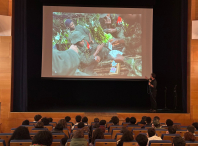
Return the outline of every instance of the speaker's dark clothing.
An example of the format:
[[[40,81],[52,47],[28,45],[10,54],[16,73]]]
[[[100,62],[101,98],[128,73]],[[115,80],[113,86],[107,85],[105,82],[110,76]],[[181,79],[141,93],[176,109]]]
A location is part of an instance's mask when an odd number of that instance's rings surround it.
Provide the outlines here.
[[[150,95],[151,109],[156,110],[157,108],[157,104],[156,99],[157,91],[156,86],[157,88],[157,83],[156,79],[155,79],[151,81],[151,85],[155,86],[153,87],[149,86],[150,90]]]

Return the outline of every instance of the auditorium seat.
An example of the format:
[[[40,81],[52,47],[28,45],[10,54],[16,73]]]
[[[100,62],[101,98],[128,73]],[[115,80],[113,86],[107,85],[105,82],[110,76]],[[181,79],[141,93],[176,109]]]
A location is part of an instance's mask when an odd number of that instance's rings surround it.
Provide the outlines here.
[[[124,133],[117,133],[115,137],[116,141],[120,140],[123,134]]]
[[[187,130],[187,126],[180,126],[180,129],[183,130]]]
[[[181,123],[173,123],[173,125],[181,125]]]
[[[33,136],[34,137],[36,133],[30,133],[31,140],[32,138],[33,140]]]
[[[12,133],[0,133],[0,139],[3,140],[1,139],[5,140],[5,142],[6,146],[8,146],[8,142],[10,138],[12,135]]]
[[[181,137],[184,137],[184,134],[188,131],[186,130],[178,130],[177,129],[176,134],[180,134]]]
[[[112,139],[96,139],[94,142],[94,146],[117,146],[116,140]]]
[[[167,129],[168,131],[168,126],[163,126],[160,128]]]
[[[99,122],[95,122],[91,122],[91,126],[93,126],[97,123],[99,124]]]
[[[168,140],[150,140],[148,146],[172,146],[172,142]]]
[[[72,139],[68,139],[66,145],[64,146],[70,146],[71,140]],[[87,139],[87,146],[89,146],[89,141]]]
[[[76,131],[82,129],[80,128],[74,128],[72,132],[73,133]]]
[[[10,146],[30,146],[32,144],[32,140],[11,140],[10,142]]]
[[[104,133],[104,138],[107,139],[112,139],[112,137],[111,133]]]
[[[58,124],[55,122],[50,122],[49,125],[52,125],[54,127]]]
[[[67,125],[67,129],[69,130],[69,133],[71,133],[71,128],[72,126],[71,125]]]
[[[33,127],[34,129],[34,125],[20,125],[26,127],[27,127],[30,133],[32,130]]]
[[[89,134],[88,133],[84,133],[84,138],[88,140],[89,140]]]
[[[93,136],[93,132],[96,131],[94,130],[98,128],[93,128],[92,133]],[[105,133],[108,133],[108,128],[106,128],[105,131]]]
[[[65,133],[52,133],[53,139],[61,139],[65,137]]]
[[[78,128],[78,125],[75,125],[74,128]],[[88,127],[88,125],[83,125],[86,127]]]
[[[107,124],[107,128],[108,128],[112,125],[114,124],[111,122],[107,122],[106,126]]]
[[[44,128],[46,128],[50,131],[52,131],[53,127],[53,125],[44,125]]]
[[[112,139],[115,139],[116,134],[119,133],[120,133],[121,129],[122,128],[113,128],[111,134],[112,132]]]
[[[53,139],[52,145],[50,146],[60,146],[60,141],[62,140],[58,139]]]
[[[141,127],[145,126],[145,124],[138,123],[140,124],[137,125]]]
[[[150,126],[146,125],[145,128],[146,129],[152,128],[152,126]]]
[[[70,125],[72,128],[72,122],[67,122],[67,125]]]
[[[123,127],[127,127],[130,123],[123,122],[122,125]]]
[[[63,131],[69,138],[69,131],[66,127],[65,129],[64,127]]]
[[[193,141],[195,142],[190,141],[186,141],[186,146],[198,146],[198,141]]]
[[[119,128],[117,129],[122,129],[123,126],[121,125],[111,125],[109,128],[109,133],[112,133],[112,129]]]
[[[29,125],[36,125],[37,122],[29,122]]]
[[[6,146],[5,140],[1,139],[0,140],[0,146]]]
[[[164,129],[155,129],[157,135],[160,137],[163,135],[161,134],[166,134],[166,131],[168,130]]]
[[[138,125],[128,125],[127,128],[129,131],[132,131],[132,129],[137,129],[135,128],[139,129],[142,128]]]
[[[11,128],[11,133],[13,133],[16,129],[17,128]]]
[[[141,133],[147,133],[149,131],[146,129],[132,129],[132,131],[135,137],[134,138],[136,138],[136,136],[140,134]]]
[[[194,140],[198,141],[198,135],[194,135],[196,139]]]
[[[123,142],[123,146],[136,146],[137,144],[138,143],[134,140],[130,142]]]
[[[161,138],[163,139],[161,140],[171,140],[169,141],[173,142],[173,138],[177,136],[180,136],[180,134],[162,134]]]
[[[40,131],[44,131],[49,129],[46,128],[32,128],[32,133],[36,133]]]
[[[198,130],[195,130],[195,134],[198,135]]]

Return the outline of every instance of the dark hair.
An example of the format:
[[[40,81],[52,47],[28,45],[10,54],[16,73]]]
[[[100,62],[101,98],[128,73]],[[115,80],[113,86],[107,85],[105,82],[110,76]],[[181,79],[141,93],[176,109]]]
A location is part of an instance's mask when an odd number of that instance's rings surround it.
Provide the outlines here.
[[[153,121],[153,123],[154,127],[159,128],[160,126],[160,124],[159,119],[158,121],[157,119]]]
[[[65,145],[68,139],[68,136],[66,134],[65,137],[61,139],[60,145],[61,144],[62,146],[66,146]]]
[[[173,142],[174,146],[185,146],[186,144],[185,140],[180,136],[177,136],[173,138]]]
[[[143,124],[147,124],[145,122],[146,120],[146,116],[143,116],[141,122],[139,123]]]
[[[195,141],[196,138],[195,137],[193,134],[194,133],[188,132],[187,131],[184,135],[185,142],[186,141]]]
[[[130,119],[130,123],[133,124],[137,123],[136,122],[136,118],[135,117],[131,117]]]
[[[100,124],[99,126],[99,123],[95,123],[93,126],[93,128],[99,128]]]
[[[146,120],[145,120],[147,124],[150,124],[151,122],[151,117],[146,117]]]
[[[95,118],[94,121],[95,122],[99,122],[99,118]]]
[[[193,125],[189,125],[187,128],[188,131],[192,133],[195,133],[195,127]]]
[[[117,116],[113,116],[111,119],[114,125],[115,125],[119,124],[119,118]]]
[[[81,129],[76,131],[73,133],[73,138],[84,138],[84,131]]]
[[[105,125],[106,123],[106,121],[104,120],[102,120],[98,123],[101,125]]]
[[[42,121],[44,125],[49,125],[49,119],[45,117],[40,120]]]
[[[39,121],[42,117],[41,115],[35,115],[34,118],[35,121]]]
[[[194,122],[192,125],[196,128],[197,131],[198,129],[198,122]]]
[[[125,119],[126,123],[129,123],[130,122],[130,118],[128,117]]]
[[[77,127],[79,128],[83,128],[85,126],[83,122],[79,122],[81,123],[78,123]]]
[[[82,120],[82,122],[87,123],[88,122],[88,118],[87,117],[83,117]]]
[[[35,128],[44,128],[44,126],[43,122],[38,122],[37,124],[36,122]]]
[[[169,126],[168,129],[169,134],[176,134],[176,130],[173,126]]]
[[[59,130],[63,130],[63,125],[60,123],[58,123],[55,127],[55,129]]]
[[[154,73],[153,73],[150,75],[154,78],[156,78],[156,74]]]
[[[81,122],[82,117],[79,115],[77,115],[75,119],[76,119],[76,122]]]
[[[181,130],[180,125],[173,125],[173,127],[177,130],[175,131],[180,130]]]
[[[62,125],[64,127],[62,128],[67,128],[67,121],[66,123],[65,119],[61,119],[61,121],[60,119],[58,123]]]
[[[22,125],[29,125],[29,120],[24,120],[22,123]]]
[[[140,134],[136,136],[136,140],[139,146],[147,146],[148,141],[148,137],[147,139],[146,135]]]
[[[8,146],[10,145],[10,141],[13,140],[20,140],[27,139],[31,139],[29,131],[27,127],[23,126],[18,126],[20,127],[16,128],[10,139],[9,138]]]
[[[124,133],[129,130],[125,127],[122,127],[121,131],[120,132],[120,133]]]
[[[50,116],[50,118],[48,118],[49,122],[53,122],[53,120]]]
[[[128,142],[134,140],[133,133],[130,131],[128,130],[124,132],[122,137],[121,138],[121,142]]]
[[[52,137],[52,133],[49,131],[40,131],[33,137],[32,144],[36,144],[50,146],[52,145],[53,138]]]
[[[69,122],[71,119],[71,117],[67,116],[65,118],[66,122]]]
[[[155,135],[156,133],[154,128],[149,128],[148,131],[148,136],[151,137]]]
[[[159,122],[160,118],[157,116],[156,116],[152,119],[154,120],[158,120]]]
[[[97,128],[93,133],[93,135],[92,142],[90,143],[94,144],[95,139],[104,139],[104,134],[100,128]]]
[[[167,119],[166,121],[166,125],[169,126],[173,126],[173,121],[171,119]]]

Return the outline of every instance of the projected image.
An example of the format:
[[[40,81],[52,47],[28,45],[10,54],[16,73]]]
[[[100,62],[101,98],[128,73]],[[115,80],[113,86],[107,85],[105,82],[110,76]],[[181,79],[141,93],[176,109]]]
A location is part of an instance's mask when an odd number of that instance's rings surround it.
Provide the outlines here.
[[[109,76],[130,76],[135,77],[142,76],[142,47],[141,38],[142,34],[141,25],[141,14],[120,14],[79,13],[53,12],[53,24],[52,47],[52,76],[96,76],[100,77]]]

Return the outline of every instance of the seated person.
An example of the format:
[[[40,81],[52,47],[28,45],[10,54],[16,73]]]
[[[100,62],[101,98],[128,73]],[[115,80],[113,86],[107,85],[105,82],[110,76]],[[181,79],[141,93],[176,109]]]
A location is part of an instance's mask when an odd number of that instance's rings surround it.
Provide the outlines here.
[[[56,128],[53,128],[51,132],[54,133],[65,133],[63,132],[63,128],[62,124],[58,123],[55,127]]]
[[[32,122],[37,122],[41,120],[42,116],[40,115],[35,115],[34,117],[34,121]]]
[[[53,139],[52,134],[50,131],[40,131],[33,137],[32,144],[31,146],[36,146],[34,145],[39,146],[45,145],[46,146],[51,146],[52,144]]]
[[[166,134],[176,134],[176,130],[173,126],[169,126],[168,129],[168,131],[166,131]]]
[[[53,122],[53,119],[51,117],[47,119],[49,119],[49,122]]]
[[[160,121],[160,117],[156,116],[153,118],[153,121],[157,120]]]
[[[58,124],[60,124],[64,127],[62,128],[67,128],[67,121],[66,123],[65,119],[62,119],[58,121]]]
[[[198,122],[194,122],[192,125],[196,128],[197,131],[198,129]]]
[[[72,131],[74,128],[74,127],[80,123],[82,118],[80,115],[77,115],[75,119],[76,119],[76,123],[72,126]]]
[[[154,122],[153,120],[152,127],[156,129],[162,129],[164,128],[161,128],[160,123],[158,120],[155,120]]]
[[[106,124],[106,120],[102,120],[99,122],[100,126],[105,126]]]
[[[84,133],[82,129],[80,130],[78,130],[73,133],[73,136],[70,143],[70,146],[87,146],[87,141],[84,137]]]
[[[166,121],[166,125],[169,126],[173,126],[173,121],[171,119],[167,119]]]
[[[196,138],[195,137],[193,134],[194,133],[188,132],[187,131],[184,135],[184,140],[187,141],[193,141],[194,142]]]
[[[186,144],[185,140],[180,136],[177,136],[173,138],[173,146],[185,146]]]
[[[41,119],[41,123],[42,121],[44,125],[49,125],[49,119],[45,117]]]
[[[22,125],[29,125],[29,120],[24,120],[22,123]]]
[[[90,126],[88,123],[88,118],[86,116],[82,118],[82,123],[83,121],[84,125]]]
[[[196,129],[193,125],[189,125],[187,128],[187,132],[191,132],[193,135],[197,135],[195,133],[195,129]]]
[[[140,120],[139,124],[146,124],[145,120],[146,122],[146,116],[143,116],[141,122]]]
[[[99,118],[94,118],[94,122],[97,123],[99,122]]]
[[[119,118],[117,116],[114,116],[111,118],[113,125],[119,125]]]
[[[162,140],[161,137],[156,136],[156,132],[154,128],[149,128],[148,131],[147,135],[148,137],[148,144],[150,140]]]
[[[71,118],[70,116],[66,116],[65,119],[67,123],[70,122]],[[74,125],[72,121],[72,127]]]
[[[128,116],[125,120],[126,123],[129,123],[130,122],[130,118]]]
[[[43,122],[38,122],[37,124],[36,122],[35,128],[44,128],[44,126]]]
[[[83,122],[79,122],[81,123],[78,123],[77,127],[78,125],[78,128],[82,128],[85,127],[85,123]]]
[[[144,126],[152,126],[151,121],[151,117],[146,117],[146,122],[145,120],[146,125]]]
[[[137,146],[147,146],[148,140],[148,139],[145,135],[141,134],[140,134],[136,136],[136,140],[138,144]]]
[[[93,136],[90,144],[89,145],[89,146],[93,146],[94,144],[95,139],[104,139],[104,134],[100,128],[98,128],[93,132]]]
[[[130,131],[128,130],[124,132],[122,137],[118,143],[117,146],[123,146],[123,142],[129,142],[134,140],[133,133]]]
[[[68,138],[69,137],[64,137],[66,138],[62,138],[60,142],[60,146],[66,146],[66,145]]]
[[[136,125],[136,118],[135,117],[131,117],[130,120],[130,124],[128,125]]]

